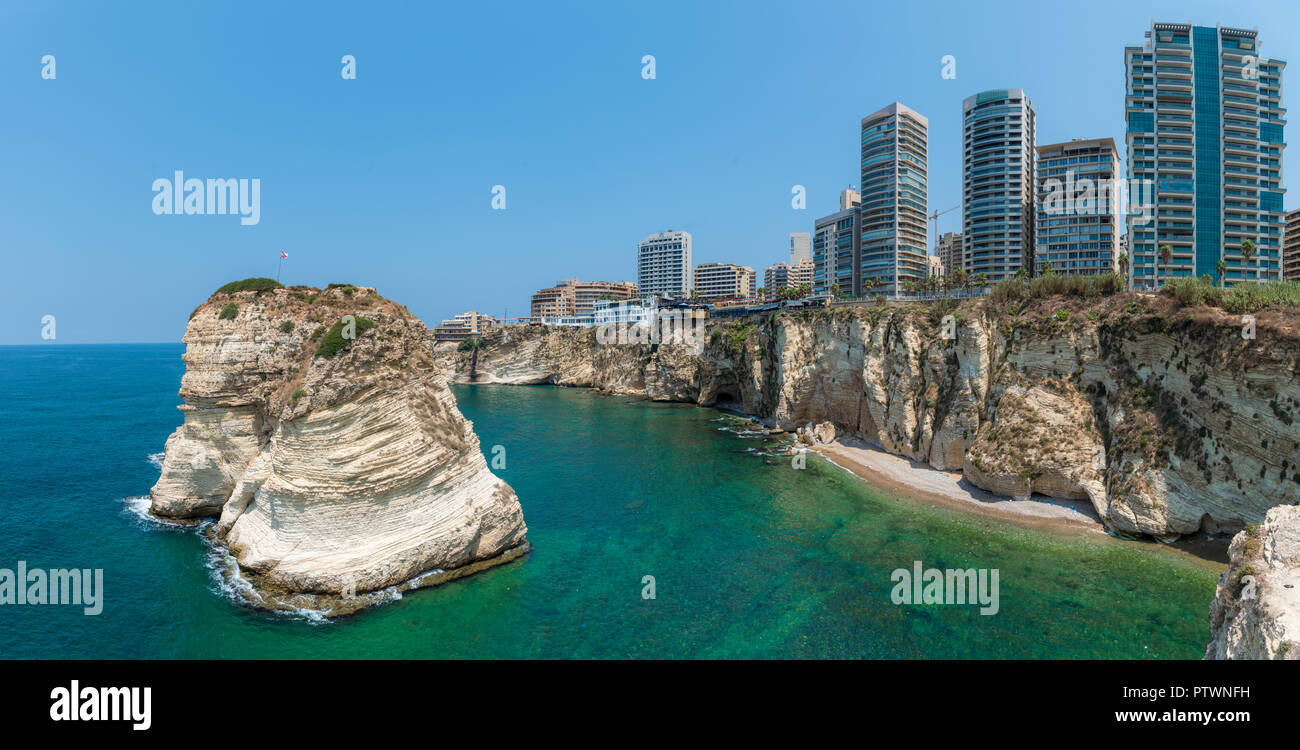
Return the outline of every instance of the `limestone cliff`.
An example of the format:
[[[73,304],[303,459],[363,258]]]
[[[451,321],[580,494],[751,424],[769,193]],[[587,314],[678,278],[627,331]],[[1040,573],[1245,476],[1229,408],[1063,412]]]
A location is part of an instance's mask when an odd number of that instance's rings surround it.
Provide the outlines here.
[[[1293,506],[1278,506],[1268,512],[1263,524],[1249,527],[1235,536],[1230,547],[1230,566],[1221,576],[1211,610],[1211,639],[1206,652],[1206,659],[1300,659],[1300,507]]]
[[[1117,532],[1166,538],[1199,531],[1235,530],[1260,521],[1273,505],[1300,503],[1300,384],[1293,378],[1300,360],[1300,327],[1295,312],[1258,312],[1255,339],[1243,339],[1241,318],[1207,307],[1184,308],[1163,295],[1118,294],[1099,298],[1055,297],[1002,306],[984,299],[949,310],[918,305],[860,306],[709,322],[698,348],[681,343],[601,343],[597,330],[519,327],[489,333],[477,352],[439,343],[434,349],[461,382],[567,384],[704,405],[727,403],[785,430],[828,421],[842,432],[941,469],[963,472],[972,483],[1002,495],[1088,499],[1106,524]]]
[[[257,584],[290,592],[351,593],[391,586],[431,570],[478,569],[483,561],[507,559],[526,548],[524,520],[514,491],[489,471],[471,424],[459,413],[443,372],[424,343],[426,327],[402,306],[380,297],[370,288],[334,285],[326,290],[301,287],[217,293],[193,312],[184,336],[186,370],[180,385],[184,422],[167,441],[161,476],[151,492],[153,514],[168,518],[218,517],[215,532],[235,557],[243,573]]]

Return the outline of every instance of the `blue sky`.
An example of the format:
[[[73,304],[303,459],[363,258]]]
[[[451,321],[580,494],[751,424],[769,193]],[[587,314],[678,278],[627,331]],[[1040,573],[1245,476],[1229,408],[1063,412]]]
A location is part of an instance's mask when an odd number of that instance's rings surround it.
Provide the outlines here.
[[[0,344],[41,343],[41,317],[56,316],[58,343],[179,341],[189,312],[227,280],[275,274],[278,252],[288,251],[281,281],[317,285],[338,281],[374,286],[431,324],[462,310],[525,314],[531,292],[565,277],[635,281],[635,244],[660,229],[685,229],[694,235],[694,262],[725,261],[761,268],[786,257],[789,231],[810,231],[816,217],[836,210],[839,190],[856,182],[859,119],[897,99],[930,118],[930,210],[960,204],[960,108],[963,97],[988,88],[1023,87],[1037,105],[1039,144],[1079,137],[1123,136],[1123,46],[1140,43],[1151,19],[1260,28],[1263,54],[1299,61],[1300,5],[1290,2],[1093,2],[1081,7],[1042,2],[673,2],[315,3],[311,4],[173,2],[6,2],[0,8],[0,262]],[[261,222],[243,227],[236,216],[155,216],[152,182],[181,168],[188,177],[261,179]],[[790,208],[793,185],[807,187],[807,210]],[[55,55],[57,79],[41,79],[41,57]],[[956,80],[940,78],[942,56],[957,58]],[[492,186],[506,186],[506,211],[492,210]],[[358,61],[355,81],[339,76],[345,53]],[[656,57],[656,80],[640,77],[645,53]],[[940,231],[960,228],[960,210],[941,218]],[[1296,176],[1295,157],[1284,159],[1286,185]]]

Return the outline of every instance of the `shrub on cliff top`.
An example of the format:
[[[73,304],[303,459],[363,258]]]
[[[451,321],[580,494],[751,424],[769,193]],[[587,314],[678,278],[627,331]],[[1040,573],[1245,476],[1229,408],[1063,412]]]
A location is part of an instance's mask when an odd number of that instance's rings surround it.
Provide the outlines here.
[[[1004,307],[1009,303],[1045,297],[1062,295],[1089,298],[1112,295],[1124,290],[1126,281],[1118,274],[1070,275],[1050,273],[1030,279],[1015,278],[996,283],[987,296],[996,307]]]
[[[355,326],[354,331],[356,336],[350,335],[346,338],[344,334],[348,327],[345,321],[341,319],[333,325],[325,335],[321,343],[315,351],[315,356],[332,357],[340,351],[350,345],[354,339],[370,328],[374,327],[373,321],[360,317],[354,317]]]
[[[1222,290],[1211,283],[1199,278],[1185,277],[1166,280],[1161,288],[1161,293],[1174,298],[1181,304],[1187,306],[1201,305],[1222,306],[1224,294]]]
[[[1229,290],[1223,302],[1223,307],[1227,312],[1237,314],[1252,312],[1272,306],[1296,308],[1300,306],[1300,282],[1292,281],[1281,282],[1241,283]]]
[[[218,316],[219,320],[231,320],[235,319],[238,313],[238,306],[234,303],[229,303],[222,308]]]
[[[283,287],[279,282],[273,279],[262,277],[253,277],[242,280],[228,283],[218,289],[216,293],[225,293],[250,290],[260,292]]]

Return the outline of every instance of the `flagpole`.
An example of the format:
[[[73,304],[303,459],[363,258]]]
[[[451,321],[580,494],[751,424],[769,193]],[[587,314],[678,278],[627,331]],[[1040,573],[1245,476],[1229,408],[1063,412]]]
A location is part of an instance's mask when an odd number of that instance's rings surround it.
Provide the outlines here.
[[[283,258],[283,252],[279,258],[277,268],[277,274],[276,279],[277,283],[279,282],[280,274],[282,266]]]

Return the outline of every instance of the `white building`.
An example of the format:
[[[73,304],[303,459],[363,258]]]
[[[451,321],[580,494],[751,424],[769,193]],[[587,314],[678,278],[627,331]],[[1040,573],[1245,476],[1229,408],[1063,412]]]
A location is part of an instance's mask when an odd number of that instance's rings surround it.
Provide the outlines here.
[[[642,299],[626,300],[603,300],[595,302],[594,321],[594,326],[611,325],[635,325],[650,326],[655,322],[658,311],[658,298],[651,297]]]
[[[667,230],[649,236],[638,245],[637,262],[638,277],[637,286],[640,294],[648,296],[659,295],[678,297],[687,297],[690,292],[692,261],[691,234],[685,231]]]
[[[790,255],[789,264],[792,268],[797,266],[802,260],[806,259],[811,261],[813,257],[812,252],[812,245],[811,234],[808,232],[793,232],[789,234],[790,244]]]

